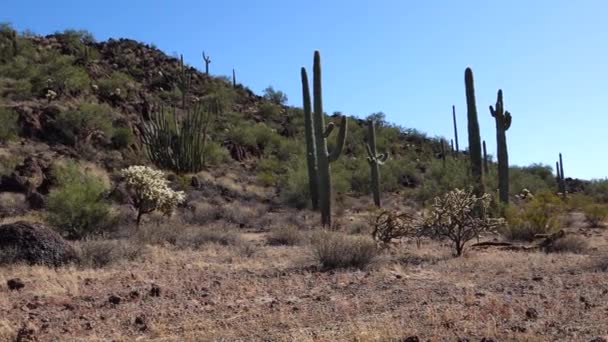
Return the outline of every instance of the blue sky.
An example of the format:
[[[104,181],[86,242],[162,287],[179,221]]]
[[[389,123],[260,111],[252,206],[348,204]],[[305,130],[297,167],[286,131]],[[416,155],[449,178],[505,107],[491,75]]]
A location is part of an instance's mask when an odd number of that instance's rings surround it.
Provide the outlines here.
[[[29,29],[42,35],[69,28],[90,30],[98,40],[123,37],[153,43],[168,54],[181,53],[190,65],[203,69],[201,53],[204,49],[212,58],[210,69],[213,74],[229,75],[234,66],[239,80],[259,94],[269,85],[286,92],[290,104],[301,106],[300,66],[312,67],[313,51],[319,48],[322,57],[325,110],[364,116],[377,111],[385,112],[389,121],[424,131],[430,135],[452,137],[451,106],[456,104],[461,146],[466,146],[466,113],[464,71],[469,65],[474,71],[478,110],[482,136],[487,142],[489,151],[495,152],[495,125],[487,107],[495,102],[497,89],[503,89],[505,106],[513,115],[513,124],[507,135],[511,164],[522,165],[538,162],[554,165],[559,152],[563,152],[565,175],[586,179],[608,177],[608,158],[604,155],[608,144],[608,111],[605,99],[608,92],[608,2],[601,0],[551,0],[473,1],[335,0],[281,1],[275,0],[235,1],[158,0],[52,1],[19,0],[5,2],[0,13],[0,21],[12,23],[18,30]]]

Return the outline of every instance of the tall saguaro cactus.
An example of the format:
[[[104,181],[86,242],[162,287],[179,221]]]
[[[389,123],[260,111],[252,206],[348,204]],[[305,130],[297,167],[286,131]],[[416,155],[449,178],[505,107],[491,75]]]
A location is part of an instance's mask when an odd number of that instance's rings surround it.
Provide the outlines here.
[[[305,133],[308,174],[309,178],[309,189],[311,197],[312,205],[313,210],[318,210],[319,204],[319,193],[318,184],[316,143],[314,133],[313,117],[311,107],[311,102],[308,79],[306,70],[303,66],[301,69],[301,75],[303,98],[303,106],[305,118],[304,125],[305,123]]]
[[[313,106],[312,129],[316,151],[316,157],[319,203],[319,208],[321,212],[321,221],[323,226],[331,225],[331,188],[330,163],[338,159],[341,154],[346,139],[347,131],[347,120],[346,116],[342,116],[335,148],[330,153],[327,148],[327,138],[331,133],[335,127],[335,123],[329,123],[325,128],[322,100],[321,69],[320,55],[319,51],[315,51],[314,55],[313,72]],[[302,88],[307,88],[307,84]]]
[[[468,128],[469,148],[469,152],[471,164],[471,172],[474,184],[474,192],[477,197],[482,196],[485,192],[482,169],[481,143],[480,132],[477,114],[475,96],[473,73],[471,69],[467,68],[465,71],[465,83],[467,107]]]
[[[235,70],[233,67],[232,72],[232,82],[233,88],[236,88],[236,77]]]
[[[379,166],[384,164],[389,157],[388,152],[381,154],[377,154],[376,148],[376,144],[375,125],[374,121],[370,119],[368,122],[368,140],[366,144],[368,155],[368,161],[370,165],[371,173],[371,186],[374,200],[374,204],[378,207],[381,207],[380,192],[380,181]]]
[[[453,119],[454,133],[454,137],[456,152],[459,152],[458,136],[457,123],[456,118],[455,107],[453,104],[452,109]]]
[[[205,65],[205,71],[206,75],[209,75],[209,65],[211,62],[211,58],[204,53],[204,50],[202,54]]]
[[[558,171],[559,179],[559,183],[560,191],[565,198],[566,195],[566,191],[567,191],[565,179],[564,175],[563,162],[562,154],[560,152],[559,155],[559,173]]]
[[[498,90],[496,108],[491,106],[489,107],[491,114],[495,119],[496,125],[497,148],[499,195],[500,201],[505,204],[508,204],[509,200],[509,175],[508,154],[506,138],[506,131],[510,128],[512,119],[511,115],[508,111],[504,111],[503,98],[502,90]]]
[[[483,161],[484,171],[487,176],[489,173],[488,157],[487,154],[486,143],[484,139],[482,143],[483,153]]]

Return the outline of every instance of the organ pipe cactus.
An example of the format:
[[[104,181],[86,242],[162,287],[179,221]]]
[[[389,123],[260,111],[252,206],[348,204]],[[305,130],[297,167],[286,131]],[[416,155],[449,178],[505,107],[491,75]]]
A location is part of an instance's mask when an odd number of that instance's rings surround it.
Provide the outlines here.
[[[471,174],[474,182],[473,186],[475,195],[479,197],[483,196],[485,192],[482,169],[481,143],[480,132],[476,108],[474,84],[472,69],[468,68],[465,71],[465,83],[467,107],[468,128],[469,144],[469,152],[471,164]]]
[[[509,200],[509,175],[508,154],[506,138],[506,131],[510,128],[512,119],[511,115],[508,111],[504,111],[503,98],[502,90],[498,90],[496,108],[489,106],[491,114],[495,119],[496,125],[497,148],[498,170],[499,196],[500,201],[505,204],[508,204]]]
[[[368,120],[368,140],[366,144],[368,155],[368,161],[370,165],[371,173],[371,186],[373,195],[374,203],[377,207],[381,207],[380,192],[380,181],[379,166],[384,164],[388,160],[389,156],[388,152],[381,154],[377,154],[376,145],[375,124],[373,120]]]
[[[327,139],[335,127],[333,122],[325,126],[322,102],[322,93],[321,74],[320,55],[319,51],[315,51],[314,55],[313,72],[313,105],[312,130],[314,138],[314,144],[316,151],[316,165],[318,185],[319,204],[319,208],[321,212],[321,222],[323,226],[331,226],[331,188],[330,163],[336,161],[341,154],[346,139],[347,131],[347,120],[346,116],[341,116],[341,121],[335,147],[330,153],[327,147]],[[303,88],[307,88],[307,84]]]

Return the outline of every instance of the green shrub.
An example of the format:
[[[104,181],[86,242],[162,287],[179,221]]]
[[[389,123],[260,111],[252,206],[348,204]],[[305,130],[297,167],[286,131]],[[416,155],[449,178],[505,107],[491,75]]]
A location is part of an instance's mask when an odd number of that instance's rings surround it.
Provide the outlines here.
[[[271,122],[272,121],[278,121],[280,118],[281,111],[281,107],[273,103],[267,102],[266,102],[259,106],[259,114],[263,119]]]
[[[433,159],[427,164],[427,168],[420,185],[415,194],[416,198],[423,203],[428,203],[433,199],[457,188],[461,189],[468,188],[471,183],[469,175],[469,163],[463,158],[457,159],[451,158],[447,158],[445,168],[442,160],[437,159]]]
[[[221,164],[229,160],[230,155],[227,149],[223,146],[213,141],[207,141],[203,155],[205,160],[205,163],[212,166]]]
[[[19,116],[18,113],[11,109],[3,107],[0,107],[0,122],[2,123],[0,126],[0,142],[6,142],[13,139],[18,136],[19,132],[19,128],[18,121]]]
[[[590,224],[591,227],[601,227],[603,223],[608,217],[608,207],[603,204],[589,204],[583,208],[584,213],[586,222]]]
[[[67,238],[76,239],[102,232],[110,227],[112,221],[110,206],[108,202],[103,198],[103,194],[108,190],[103,182],[95,177],[83,174],[75,175],[75,170],[73,164],[60,171],[58,177],[60,185],[50,192],[47,205],[48,211],[48,220],[53,225]]]
[[[276,105],[282,105],[286,103],[288,99],[286,94],[279,90],[275,90],[272,86],[268,86],[264,91],[263,97],[267,100],[271,102]]]
[[[301,158],[294,162],[294,165],[289,167],[285,176],[285,181],[280,188],[281,190],[281,200],[288,205],[300,209],[308,207],[310,204],[310,194],[308,174],[306,162],[303,158]]]
[[[122,97],[127,97],[128,85],[131,81],[132,83],[132,78],[126,74],[122,73],[123,72],[114,71],[109,78],[100,79],[97,84],[99,89],[99,93],[103,98],[108,99],[114,95],[118,95]]]
[[[312,248],[316,259],[324,269],[353,268],[362,269],[371,264],[378,255],[379,251],[375,241],[369,237],[365,236],[360,236],[348,235],[341,233],[325,231],[321,231],[313,235],[312,242]]]
[[[551,192],[542,192],[537,194],[531,199],[521,204],[519,208],[515,205],[508,207],[505,211],[505,217],[507,221],[507,226],[503,232],[508,239],[517,240],[532,241],[537,234],[547,234],[555,232],[562,226],[565,207],[561,199]]]
[[[608,203],[608,178],[606,179],[599,179],[593,180],[585,187],[584,192],[588,196],[592,197],[595,202],[604,203]]]
[[[81,104],[78,109],[61,112],[56,119],[55,123],[55,127],[59,134],[59,140],[65,144],[74,145],[78,143],[89,134],[95,131],[102,131],[105,135],[110,135],[112,131],[111,116],[111,108],[103,103],[102,105],[90,103]]]
[[[134,140],[134,136],[132,130],[128,127],[120,127],[115,129],[111,138],[114,148],[119,149],[123,149],[128,147],[132,144]]]

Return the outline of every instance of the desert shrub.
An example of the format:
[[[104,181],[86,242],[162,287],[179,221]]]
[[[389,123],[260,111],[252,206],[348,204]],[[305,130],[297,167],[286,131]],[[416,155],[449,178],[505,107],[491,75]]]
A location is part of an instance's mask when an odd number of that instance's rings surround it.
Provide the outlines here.
[[[326,231],[320,231],[313,235],[312,240],[312,248],[316,259],[324,269],[351,268],[363,269],[374,261],[378,255],[379,251],[374,240],[365,236],[361,236],[347,235],[342,233]]]
[[[556,188],[556,184],[551,167],[539,164],[534,164],[524,167],[510,167],[509,171],[510,191],[512,195],[520,193],[523,189],[527,189],[534,194]]]
[[[78,109],[60,112],[55,122],[55,128],[59,133],[59,140],[66,144],[75,145],[86,139],[88,135],[98,131],[102,132],[107,135],[110,135],[112,131],[111,116],[111,108],[106,105],[101,105],[90,103],[86,103],[79,106]]]
[[[417,231],[416,221],[413,215],[408,213],[395,212],[387,210],[382,210],[377,213],[375,218],[373,221],[373,228],[372,235],[373,239],[385,245],[390,243],[393,239],[397,239],[409,236],[415,236]]]
[[[310,192],[308,180],[308,173],[305,159],[301,158],[294,162],[294,165],[288,168],[285,178],[285,183],[280,187],[281,191],[281,200],[288,205],[300,209],[305,208],[310,205]]]
[[[216,244],[224,246],[233,246],[241,243],[241,238],[235,230],[221,228],[209,229],[202,229],[192,229],[184,235],[186,236],[177,244],[183,247],[199,248],[206,244]]]
[[[82,67],[74,65],[75,58],[71,56],[63,55],[57,52],[53,51],[42,55],[36,66],[35,73],[31,73],[32,92],[38,96],[45,96],[49,89],[53,90],[59,95],[78,95],[90,87],[90,79],[86,71]]]
[[[214,221],[218,220],[222,215],[222,211],[221,207],[204,202],[202,203],[196,203],[191,211],[189,216],[187,217],[187,221],[192,224],[199,225],[205,225]]]
[[[158,210],[167,216],[171,215],[176,207],[185,200],[185,194],[180,191],[175,191],[170,188],[163,171],[153,169],[145,166],[131,166],[122,170],[121,173],[125,180],[126,185],[132,199],[133,205],[138,212],[136,222],[139,226],[143,215]]]
[[[276,105],[284,105],[288,100],[287,95],[281,91],[280,90],[276,90],[271,86],[270,86],[263,90],[263,97],[267,100],[271,102]]]
[[[556,240],[544,250],[548,253],[572,253],[579,254],[583,253],[587,251],[589,247],[588,241],[582,237],[575,235],[567,235],[563,237]]]
[[[267,243],[270,245],[283,245],[292,246],[301,244],[303,240],[303,236],[296,226],[286,226],[284,227],[277,227],[272,229],[269,233],[267,237]]]
[[[608,206],[601,204],[589,204],[582,209],[584,213],[586,222],[592,227],[601,227],[603,223],[608,217]]]
[[[49,222],[57,228],[64,235],[68,238],[76,239],[102,232],[108,228],[112,223],[111,211],[109,203],[103,198],[103,194],[108,190],[104,182],[90,175],[82,174],[75,175],[75,167],[72,165],[68,167],[70,175],[63,174],[57,178],[61,179],[58,186],[49,193],[47,205]]]
[[[123,149],[128,147],[132,144],[134,140],[134,136],[132,130],[128,127],[119,127],[114,130],[111,140],[114,148],[119,149]]]
[[[99,94],[105,99],[109,99],[113,96],[119,96],[123,97],[127,95],[129,83],[132,81],[131,77],[121,72],[115,71],[107,78],[99,80],[97,85],[99,90]]]
[[[562,225],[563,215],[565,209],[564,204],[558,196],[550,192],[540,192],[530,199],[524,202],[518,207],[514,205],[508,208],[505,212],[505,216],[507,223],[502,233],[509,239],[516,240],[532,241],[537,234],[546,234],[555,232]]]
[[[487,194],[480,197],[475,196],[471,190],[467,191],[455,189],[439,197],[436,197],[430,213],[424,217],[424,221],[420,229],[420,234],[433,238],[445,238],[451,241],[455,252],[455,256],[461,256],[468,241],[478,237],[484,233],[493,232],[503,224],[502,219],[497,219],[489,218],[486,213],[489,207],[490,199]]]
[[[426,171],[423,176],[420,187],[415,192],[415,196],[421,203],[426,203],[454,189],[462,189],[467,187],[471,184],[471,180],[469,176],[469,164],[464,158],[458,159],[452,158],[448,158],[444,167],[442,160],[435,159],[431,160],[427,167]]]
[[[213,141],[208,141],[205,145],[204,152],[203,156],[207,165],[218,165],[223,163],[229,160],[230,155],[227,149],[223,146]]]
[[[3,125],[0,125],[0,142],[4,143],[17,137],[19,133],[19,128],[18,121],[19,117],[18,113],[11,109],[3,107],[0,107],[0,121]]]
[[[92,239],[90,240],[84,240],[77,244],[77,249],[79,252],[79,262],[81,266],[93,268],[102,268],[124,260],[128,261],[132,261],[138,258],[142,253],[143,249],[141,245],[134,244],[124,240],[112,240]]]
[[[268,102],[262,103],[259,108],[259,115],[265,119],[265,120],[272,121],[276,121],[281,118],[280,117],[281,112],[281,108],[280,106],[273,103]]]
[[[131,238],[134,242],[143,245],[162,245],[169,244],[181,248],[191,248],[196,249],[207,244],[216,244],[226,246],[231,246],[241,244],[241,239],[235,229],[224,227],[203,228],[198,226],[188,226],[177,229],[174,225],[164,224],[162,225],[143,225],[135,232]]]
[[[568,195],[566,199],[567,201],[568,209],[571,210],[582,210],[586,207],[590,205],[594,204],[594,198],[590,196],[583,193],[573,193]]]
[[[587,184],[584,190],[584,193],[589,196],[592,197],[595,202],[604,203],[608,203],[608,178],[606,179],[597,179],[593,180]]]

